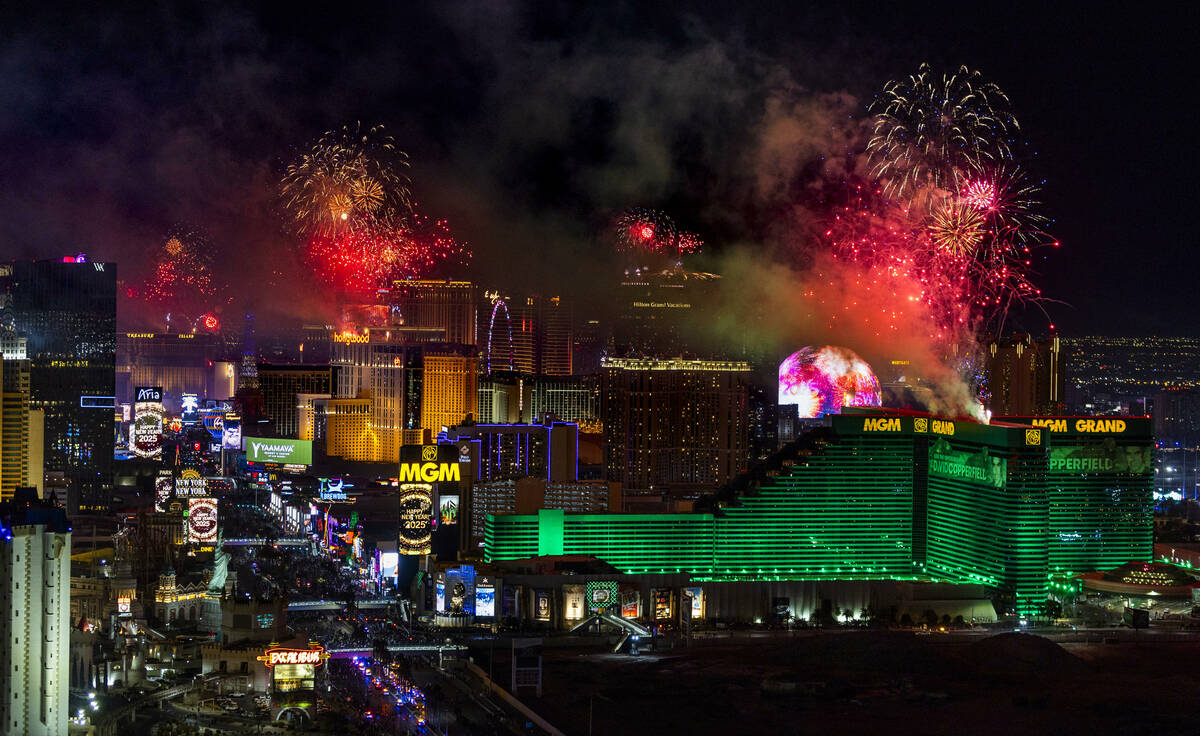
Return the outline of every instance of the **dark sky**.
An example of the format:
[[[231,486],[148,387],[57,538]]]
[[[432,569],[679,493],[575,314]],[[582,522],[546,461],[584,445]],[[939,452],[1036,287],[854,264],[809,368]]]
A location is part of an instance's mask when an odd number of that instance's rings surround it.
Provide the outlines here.
[[[266,312],[298,315],[321,306],[275,213],[274,190],[283,164],[324,130],[358,120],[384,124],[411,155],[414,188],[426,213],[447,218],[475,250],[474,279],[517,288],[585,288],[608,256],[597,235],[616,212],[633,205],[661,207],[704,236],[712,253],[735,247],[768,249],[788,232],[794,178],[823,155],[847,147],[846,132],[884,81],[914,72],[923,60],[942,70],[967,63],[1007,90],[1035,157],[1028,161],[1062,246],[1038,266],[1045,293],[1068,304],[1049,308],[1063,332],[1197,334],[1193,274],[1200,263],[1193,224],[1196,195],[1195,111],[1188,113],[1198,10],[1067,8],[1053,2],[1034,13],[986,3],[891,4],[886,11],[832,2],[808,9],[797,3],[656,4],[475,2],[293,5],[173,4],[126,10],[104,5],[68,11],[45,6],[4,10],[0,67],[0,252],[5,257],[53,257],[81,251],[120,263],[123,276],[135,282],[167,231],[177,223],[205,231],[236,297]]]

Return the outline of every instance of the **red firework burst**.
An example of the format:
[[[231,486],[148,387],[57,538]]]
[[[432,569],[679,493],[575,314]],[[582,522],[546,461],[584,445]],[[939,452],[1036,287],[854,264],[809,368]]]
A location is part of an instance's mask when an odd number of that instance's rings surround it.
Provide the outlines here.
[[[472,255],[466,245],[453,237],[445,220],[432,221],[421,216],[413,216],[411,226],[362,228],[312,237],[308,243],[307,257],[310,265],[325,282],[345,291],[369,290],[387,287],[392,281],[421,277],[440,265],[457,263],[465,265]]]

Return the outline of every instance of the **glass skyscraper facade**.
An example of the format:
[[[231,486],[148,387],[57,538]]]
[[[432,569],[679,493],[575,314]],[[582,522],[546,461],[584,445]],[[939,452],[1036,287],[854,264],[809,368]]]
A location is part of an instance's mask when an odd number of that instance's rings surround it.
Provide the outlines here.
[[[44,410],[44,462],[47,473],[61,473],[67,485],[69,507],[84,510],[107,510],[112,493],[115,431],[114,419],[116,324],[116,265],[112,263],[71,261],[29,261],[0,264],[0,319],[27,339],[27,353],[30,364],[30,408]]]

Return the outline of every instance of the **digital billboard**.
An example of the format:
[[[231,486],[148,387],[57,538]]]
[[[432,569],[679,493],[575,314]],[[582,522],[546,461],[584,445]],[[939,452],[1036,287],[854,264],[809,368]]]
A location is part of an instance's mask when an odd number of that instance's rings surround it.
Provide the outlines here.
[[[195,424],[199,421],[199,400],[197,394],[181,394],[181,423],[190,425]]]
[[[672,618],[672,591],[668,588],[656,588],[652,590],[651,598],[653,605],[653,615],[655,620],[664,620]]]
[[[137,457],[149,459],[161,459],[163,446],[163,418],[162,387],[139,387],[135,389],[136,400],[134,405],[132,425],[130,431],[130,449]]]
[[[439,496],[439,510],[438,514],[439,522],[439,526],[453,525],[458,523],[459,507],[459,496],[456,494],[448,494]]]
[[[175,483],[175,479],[171,470],[159,470],[159,473],[155,480],[155,511],[162,512],[166,510],[166,504],[174,493]]]
[[[308,440],[295,440],[272,438],[245,437],[246,461],[251,462],[296,465],[312,465],[312,442]]]
[[[216,544],[218,533],[218,511],[216,498],[190,498],[188,504],[188,521],[187,526],[189,542],[205,545]]]
[[[318,478],[319,488],[319,497],[321,500],[334,501],[344,501],[348,500],[348,495],[346,491],[347,486],[342,478]]]
[[[398,544],[401,553],[407,555],[423,555],[431,553],[433,496],[432,486],[428,484],[405,483],[400,485],[399,510],[399,533]]]
[[[199,471],[192,468],[187,468],[180,473],[179,477],[174,480],[174,491],[176,497],[194,497],[205,496],[207,493],[207,480],[200,475]]]
[[[221,446],[223,449],[236,450],[241,450],[242,430],[242,425],[240,417],[234,414],[227,414],[224,420],[222,431],[222,441]]]
[[[695,619],[702,619],[704,616],[704,596],[702,587],[697,586],[695,587],[688,587],[683,589],[690,599],[690,618]]]
[[[475,615],[481,617],[495,617],[495,588],[486,579],[482,579],[477,585],[475,591]]]
[[[619,596],[619,584],[615,581],[589,581],[586,585],[587,607],[590,612],[606,609],[616,604]]]
[[[578,584],[568,584],[562,586],[565,614],[566,620],[578,620],[584,618],[585,610],[585,586]]]
[[[870,366],[852,351],[846,348],[828,345],[817,349],[806,347],[788,356],[778,367],[778,406],[795,405],[800,419],[814,418],[838,412],[844,407],[868,407],[881,405],[880,385]]]
[[[638,589],[635,588],[621,592],[621,616],[624,618],[639,618],[640,612],[640,593]]]

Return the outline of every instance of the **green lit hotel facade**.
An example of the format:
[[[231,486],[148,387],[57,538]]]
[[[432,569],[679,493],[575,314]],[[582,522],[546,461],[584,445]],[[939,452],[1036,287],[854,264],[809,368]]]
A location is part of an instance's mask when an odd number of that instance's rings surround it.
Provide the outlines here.
[[[485,533],[485,557],[489,562],[549,555],[586,555],[602,559],[626,574],[688,573],[700,581],[781,581],[912,580],[984,585],[997,591],[1001,608],[1024,615],[1048,597],[1052,578],[1152,558],[1153,437],[1149,418],[1100,419],[1069,417],[1007,418],[988,425],[875,410],[832,416],[832,427],[785,452],[772,468],[735,490],[725,489],[704,512],[665,514],[578,514],[546,509],[534,515],[489,516]]]

